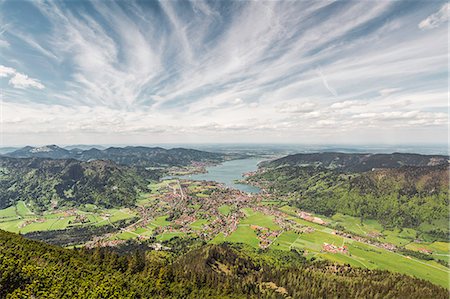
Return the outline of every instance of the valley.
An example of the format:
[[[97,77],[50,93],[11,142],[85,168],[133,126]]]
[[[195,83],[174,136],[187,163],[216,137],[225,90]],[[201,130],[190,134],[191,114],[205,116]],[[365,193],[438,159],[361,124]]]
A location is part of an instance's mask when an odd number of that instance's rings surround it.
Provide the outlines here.
[[[121,247],[140,243],[157,250],[171,250],[177,241],[188,245],[199,241],[205,244],[243,243],[257,250],[279,252],[298,252],[311,262],[324,260],[359,268],[387,270],[414,276],[444,287],[449,285],[449,242],[435,237],[419,228],[390,228],[374,219],[357,217],[337,212],[327,216],[298,208],[292,201],[293,193],[282,194],[279,188],[271,192],[264,180],[254,181],[261,175],[266,175],[272,170],[262,167],[258,171],[255,164],[262,159],[257,157],[244,160],[233,160],[217,166],[195,164],[190,167],[172,168],[164,178],[151,181],[146,188],[141,189],[134,204],[127,207],[107,208],[90,203],[69,207],[56,208],[42,212],[33,212],[25,201],[19,201],[13,206],[0,210],[0,229],[22,234],[26,237],[68,247],[103,248]],[[248,189],[248,185],[236,184],[236,181],[259,185],[257,189]],[[314,173],[319,174],[324,170],[319,169]],[[72,236],[82,234],[78,239]],[[235,189],[235,184],[243,189]],[[249,190],[261,192],[245,192]]]
[[[82,296],[114,297],[117,292],[131,292],[132,297],[164,297],[184,298],[188,296],[231,298],[296,298],[314,292],[316,298],[328,294],[355,296],[366,294],[370,298],[374,287],[377,293],[395,297],[414,292],[421,298],[445,298],[449,283],[449,243],[446,211],[448,195],[448,158],[444,156],[397,154],[388,155],[325,153],[282,156],[271,154],[197,152],[183,149],[155,151],[164,153],[161,164],[154,156],[155,148],[104,149],[115,161],[103,158],[84,160],[60,157],[62,150],[48,145],[42,149],[25,149],[32,156],[19,158],[4,155],[0,158],[0,250],[6,254],[0,268],[13,269],[11,279],[30,276],[41,281],[56,272],[81,287]],[[70,285],[66,280],[54,280],[39,287],[22,280],[12,290],[34,294],[42,291],[61,298],[58,288],[64,289]],[[117,290],[111,281],[104,281],[101,288],[79,280],[78,267],[93,274],[92,281],[98,281],[98,276],[125,281]],[[72,257],[64,268],[59,268],[60,255]],[[41,250],[46,251],[44,268],[35,265],[36,259],[42,264]],[[8,274],[3,275],[0,285],[12,285]],[[23,255],[16,262],[16,251]],[[225,288],[217,288],[217,280],[221,284]],[[48,288],[54,284],[60,284],[57,288]],[[386,283],[397,286],[386,288]]]

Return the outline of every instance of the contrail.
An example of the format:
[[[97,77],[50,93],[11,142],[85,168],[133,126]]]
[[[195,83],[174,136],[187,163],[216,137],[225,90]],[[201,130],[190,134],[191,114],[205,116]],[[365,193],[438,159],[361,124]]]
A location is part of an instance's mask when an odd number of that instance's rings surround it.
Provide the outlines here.
[[[322,80],[323,83],[326,88],[333,96],[337,97],[338,95],[335,89],[333,88],[329,85],[325,76],[320,69],[317,69],[317,71]]]

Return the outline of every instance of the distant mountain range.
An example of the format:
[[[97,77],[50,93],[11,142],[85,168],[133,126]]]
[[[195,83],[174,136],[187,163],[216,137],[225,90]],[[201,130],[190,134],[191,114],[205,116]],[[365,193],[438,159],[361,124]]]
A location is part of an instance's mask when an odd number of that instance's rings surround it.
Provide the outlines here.
[[[450,157],[442,155],[427,155],[404,153],[382,154],[345,153],[333,152],[325,152],[323,153],[315,153],[297,154],[291,155],[265,163],[264,166],[274,167],[286,165],[291,166],[319,166],[330,169],[337,169],[350,172],[362,172],[369,171],[375,168],[398,168],[404,166],[424,166],[447,165]]]
[[[241,155],[233,155],[221,153],[215,153],[190,149],[180,148],[166,149],[159,147],[128,146],[126,147],[111,147],[104,149],[90,148],[88,149],[74,148],[69,149],[60,147],[56,145],[48,145],[40,147],[33,147],[29,146],[4,154],[4,156],[19,158],[39,158],[62,159],[74,159],[83,161],[100,160],[110,160],[122,165],[127,165],[151,167],[164,166],[185,166],[195,162],[220,162],[230,159],[244,157]]]

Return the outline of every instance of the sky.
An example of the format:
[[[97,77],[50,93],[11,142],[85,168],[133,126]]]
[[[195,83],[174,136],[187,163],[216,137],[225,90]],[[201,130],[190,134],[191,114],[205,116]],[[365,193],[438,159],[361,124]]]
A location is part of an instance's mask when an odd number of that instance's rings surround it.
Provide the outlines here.
[[[446,144],[448,137],[448,76],[449,4],[444,1],[123,1],[0,1],[0,142],[2,146],[57,144],[245,143],[362,144]]]

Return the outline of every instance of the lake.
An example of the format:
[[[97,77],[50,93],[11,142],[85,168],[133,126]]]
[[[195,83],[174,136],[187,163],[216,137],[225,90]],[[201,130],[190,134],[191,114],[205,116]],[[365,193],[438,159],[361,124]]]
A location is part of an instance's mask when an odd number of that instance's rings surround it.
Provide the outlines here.
[[[233,188],[249,193],[257,193],[261,191],[260,188],[253,186],[245,184],[237,184],[233,181],[243,179],[242,174],[248,172],[257,170],[257,164],[264,160],[261,158],[249,158],[247,159],[242,159],[223,162],[223,163],[216,166],[212,166],[206,167],[207,173],[196,174],[180,176],[175,176],[181,179],[198,180],[211,181],[215,181],[223,184],[229,187]]]

